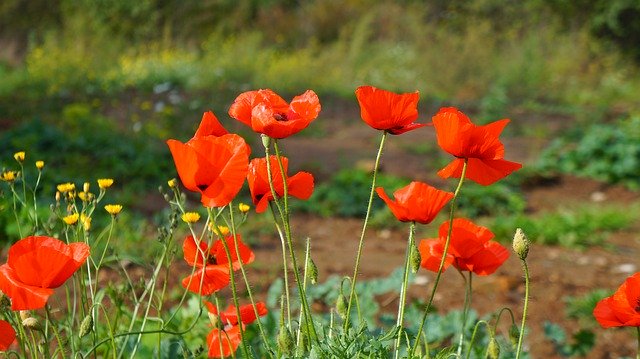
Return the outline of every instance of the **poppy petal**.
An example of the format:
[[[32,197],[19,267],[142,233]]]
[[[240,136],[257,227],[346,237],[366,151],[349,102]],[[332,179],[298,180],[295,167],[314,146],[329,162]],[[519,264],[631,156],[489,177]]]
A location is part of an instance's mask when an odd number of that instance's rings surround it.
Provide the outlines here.
[[[468,165],[465,177],[481,185],[487,186],[503,178],[522,167],[521,164],[500,159],[496,160],[469,158]],[[445,178],[453,177],[458,179],[462,174],[462,170],[464,163],[464,159],[458,158],[437,173],[440,177]]]
[[[231,357],[238,347],[241,342],[240,331],[240,326],[233,326],[224,330],[214,329],[207,335],[207,342],[209,349],[208,356],[212,358]]]
[[[393,135],[398,135],[419,128],[427,126],[427,124],[415,123],[410,123],[410,124],[403,126],[389,129],[386,131]]]
[[[198,156],[194,149],[188,145],[176,140],[171,139],[166,141],[172,155],[177,172],[184,187],[192,191],[197,191],[198,189],[196,182],[195,183],[196,174],[198,170]]]
[[[442,260],[443,250],[443,243],[438,239],[422,239],[418,245],[418,250],[421,256],[421,267],[422,267],[433,272],[438,272],[440,264]],[[443,269],[443,273],[447,268],[448,266],[452,264],[454,259],[452,255],[447,252]]]
[[[226,131],[217,118],[211,111],[206,111],[203,115],[201,122],[198,128],[195,133],[194,138],[208,136],[214,136],[218,137],[229,133]]]
[[[27,285],[20,281],[15,272],[8,264],[0,265],[0,291],[1,291],[11,298],[11,306],[12,310],[30,310],[42,308],[45,306],[49,296],[53,293],[53,289],[48,288],[44,288]]]
[[[312,174],[307,172],[299,172],[292,176],[287,179],[288,190],[288,194],[294,197],[302,200],[306,200],[312,195],[314,188],[314,178]]]
[[[9,349],[9,346],[13,343],[16,338],[16,333],[11,324],[4,320],[0,320],[0,351],[5,351]]]
[[[183,244],[183,256],[185,261],[191,266],[203,267],[206,263],[206,258],[209,254],[209,250],[207,245],[205,241],[201,240],[199,244],[197,244],[193,236],[189,235],[184,239]]]
[[[596,305],[593,311],[593,315],[600,325],[605,328],[616,327],[624,326],[625,324],[619,320],[613,307],[612,302],[614,297],[608,297],[599,301]]]
[[[203,268],[197,269],[194,274],[187,277],[182,280],[182,286],[193,293],[205,295],[210,295],[225,287],[229,284],[230,280],[228,269],[224,268],[224,266],[214,265],[210,265]]]
[[[294,97],[289,106],[290,107],[290,111],[296,114],[301,118],[308,124],[317,118],[321,110],[321,106],[317,95],[313,90],[308,90],[301,95]]]
[[[253,262],[255,258],[255,255],[249,247],[242,242],[240,234],[236,234],[237,243],[240,254],[240,258],[243,264],[249,264]],[[213,251],[214,251],[217,264],[228,266],[229,261],[222,240],[217,240],[213,246]],[[230,253],[231,258],[233,262],[233,270],[240,270],[240,265],[238,262],[238,255],[236,251],[233,235],[228,235],[224,240]]]
[[[268,311],[264,302],[257,302],[256,304],[255,311],[251,304],[240,306],[240,310],[241,322],[244,324],[250,324],[254,322],[257,318],[255,312],[258,312],[258,316],[262,317],[268,313]],[[234,325],[238,324],[236,306],[231,305],[221,314],[226,318],[225,322]]]
[[[404,127],[414,122],[418,118],[417,104],[419,97],[419,92],[399,94],[369,86],[361,86],[355,91],[361,110],[361,117],[365,123],[375,129],[388,131],[390,130],[394,131]]]
[[[472,263],[472,267],[471,269],[476,275],[486,276],[495,272],[509,257],[509,251],[503,246],[497,242],[491,241],[485,245],[485,248],[466,260],[467,263]]]
[[[259,96],[259,91],[249,91],[242,93],[236,97],[228,112],[229,116],[251,127],[252,110],[256,101]]]
[[[436,131],[438,145],[447,152],[457,157],[466,157],[465,149],[469,146],[469,139],[473,126],[469,118],[463,113],[452,107],[440,109],[438,113],[432,118],[432,122]]]
[[[405,222],[409,221],[406,208],[398,204],[393,200],[389,198],[385,191],[383,187],[377,187],[376,192],[381,199],[385,202],[396,218],[400,221]]]

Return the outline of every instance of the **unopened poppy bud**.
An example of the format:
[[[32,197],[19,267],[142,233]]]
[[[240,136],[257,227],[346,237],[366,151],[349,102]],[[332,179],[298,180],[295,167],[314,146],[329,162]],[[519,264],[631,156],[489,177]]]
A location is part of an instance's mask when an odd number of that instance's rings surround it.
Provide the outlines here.
[[[520,332],[519,328],[514,324],[512,324],[509,330],[509,338],[514,348],[515,347],[516,347],[519,340]]]
[[[513,243],[513,248],[515,252],[521,260],[525,260],[527,258],[530,244],[530,242],[521,228],[517,228],[514,236]]]
[[[25,152],[23,151],[19,151],[14,154],[14,159],[19,162],[21,163],[22,162],[25,160]]]
[[[39,330],[40,328],[39,323],[37,319],[33,317],[29,317],[25,319],[23,319],[22,323],[23,327],[25,327],[34,330]]]
[[[416,273],[419,269],[421,264],[421,255],[414,242],[411,247],[411,252],[410,261],[412,273]]]
[[[316,284],[318,279],[318,269],[313,259],[309,258],[308,268],[307,271],[307,275],[312,284]]]
[[[79,338],[81,338],[93,331],[94,322],[93,318],[91,314],[88,314],[83,320],[80,325]]]
[[[487,352],[487,357],[490,359],[498,359],[500,355],[500,349],[499,344],[495,337],[491,337],[491,338],[488,345]]]
[[[40,160],[35,162],[35,165],[38,170],[42,170],[45,164],[44,161]]]
[[[261,137],[262,142],[264,147],[267,148],[269,148],[271,142],[271,138],[268,136],[264,134],[262,134]]]
[[[177,185],[177,180],[175,178],[171,178],[173,179],[170,179],[167,183],[170,189],[171,188],[175,188]]]
[[[287,327],[281,325],[277,338],[277,342],[278,348],[282,354],[289,354],[294,347],[294,342],[293,337],[291,333]]]
[[[344,296],[341,292],[337,298],[336,305],[336,310],[342,319],[345,319],[347,314],[348,309],[348,305]]]

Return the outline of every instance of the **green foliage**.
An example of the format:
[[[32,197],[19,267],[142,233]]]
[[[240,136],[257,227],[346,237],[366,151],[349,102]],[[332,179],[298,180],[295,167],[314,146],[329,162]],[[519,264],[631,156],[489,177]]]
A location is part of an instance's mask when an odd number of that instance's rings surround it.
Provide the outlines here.
[[[596,322],[592,312],[598,302],[611,294],[611,290],[601,289],[595,289],[581,296],[570,296],[565,298],[566,310],[566,317],[576,319],[585,325],[595,326]]]
[[[472,218],[482,216],[503,216],[523,214],[526,207],[526,201],[519,189],[503,181],[494,184],[490,186],[483,186],[470,182],[465,185],[457,202],[457,207],[463,215]]]
[[[507,242],[513,238],[515,228],[522,228],[532,242],[550,245],[560,245],[575,248],[583,248],[594,245],[603,245],[609,233],[626,228],[632,224],[637,219],[637,209],[623,209],[616,207],[583,207],[572,210],[560,210],[556,212],[545,213],[537,216],[524,215],[506,216],[494,220],[489,226],[495,234],[498,241]]]
[[[564,357],[585,356],[592,350],[595,344],[595,334],[590,330],[583,329],[578,331],[572,336],[572,340],[568,340],[566,332],[559,325],[546,321],[543,325],[545,335],[553,344],[557,353]]]
[[[620,119],[610,124],[594,124],[590,126],[579,126],[553,142],[542,154],[538,166],[544,171],[569,173],[589,177],[609,183],[621,183],[632,189],[640,189],[640,180],[637,175],[640,164],[640,115],[635,115],[628,118]]]
[[[297,205],[300,210],[325,216],[362,217],[366,214],[366,204],[370,196],[372,178],[371,173],[358,169],[344,169],[335,174],[332,178],[316,187],[312,196],[308,201],[301,202]],[[385,188],[388,194],[397,189],[408,184],[408,181],[391,175],[382,174],[378,174],[376,186]],[[372,209],[374,213],[385,208],[385,203],[374,194],[375,198]]]

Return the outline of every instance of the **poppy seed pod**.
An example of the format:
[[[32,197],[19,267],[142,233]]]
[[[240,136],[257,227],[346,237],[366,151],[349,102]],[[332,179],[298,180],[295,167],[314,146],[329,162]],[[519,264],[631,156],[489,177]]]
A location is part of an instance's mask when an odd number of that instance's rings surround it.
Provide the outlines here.
[[[416,273],[419,270],[421,263],[422,258],[418,249],[416,246],[415,241],[411,246],[411,254],[410,258],[411,262],[411,267],[412,273]]]
[[[500,349],[499,344],[495,337],[491,337],[491,338],[488,345],[487,352],[487,357],[491,359],[498,359],[500,356]]]
[[[514,348],[517,344],[519,339],[520,333],[520,331],[518,327],[514,324],[512,324],[509,330],[509,338]]]
[[[343,294],[341,293],[340,293],[336,301],[336,310],[340,317],[344,319],[346,318],[347,310],[347,303],[345,298]]]
[[[313,259],[309,258],[308,269],[307,275],[310,280],[312,284],[316,284],[318,279],[318,269]]]
[[[514,250],[521,260],[525,260],[527,258],[529,249],[530,243],[528,239],[521,228],[517,228],[514,236],[513,243],[513,248]]]
[[[93,318],[91,314],[88,314],[83,320],[80,325],[79,338],[81,338],[85,336],[90,333],[93,329],[94,323]]]
[[[285,326],[281,326],[277,338],[277,343],[279,351],[285,354],[289,354],[294,346],[294,341],[291,332]]]

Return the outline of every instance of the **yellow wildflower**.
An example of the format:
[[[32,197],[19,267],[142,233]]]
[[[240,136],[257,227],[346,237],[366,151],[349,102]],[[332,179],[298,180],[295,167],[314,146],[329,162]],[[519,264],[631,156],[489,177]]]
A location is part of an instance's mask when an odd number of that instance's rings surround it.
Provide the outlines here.
[[[114,180],[110,178],[106,178],[104,179],[98,179],[97,181],[100,189],[105,189],[111,187],[114,182]]]
[[[77,213],[73,213],[73,214],[66,216],[62,218],[64,222],[68,225],[73,225],[77,223],[79,218],[79,214]]]
[[[116,204],[107,204],[109,205],[105,205],[104,207],[107,212],[113,216],[114,216],[118,215],[121,211],[122,209],[122,205]]]
[[[246,213],[250,210],[250,206],[244,203],[239,203],[238,207],[241,213]]]
[[[20,172],[14,171],[6,171],[2,173],[1,178],[3,181],[8,182],[13,182],[18,177],[19,173]]]
[[[14,159],[19,162],[23,162],[25,159],[25,152],[23,151],[19,151],[14,154]]]
[[[177,180],[174,178],[173,178],[167,182],[169,187],[171,188],[175,188],[177,185]]]
[[[181,217],[183,221],[189,223],[193,223],[197,222],[200,218],[200,216],[198,213],[194,212],[186,212]]]
[[[82,224],[85,231],[89,231],[91,227],[91,222],[92,218],[83,214],[81,214],[80,219]]]
[[[217,234],[224,236],[228,235],[230,232],[229,228],[227,226],[223,226],[221,225],[217,226],[217,231],[214,227],[213,223],[209,223],[209,230]]]
[[[81,201],[86,202],[88,201],[88,196],[86,192],[83,191],[78,193],[78,197],[79,197]]]
[[[62,183],[64,184],[60,184],[57,186],[57,190],[62,193],[66,193],[75,190],[75,184],[73,183]]]
[[[39,160],[35,162],[35,165],[38,170],[42,170],[45,164],[44,162],[45,161]]]

